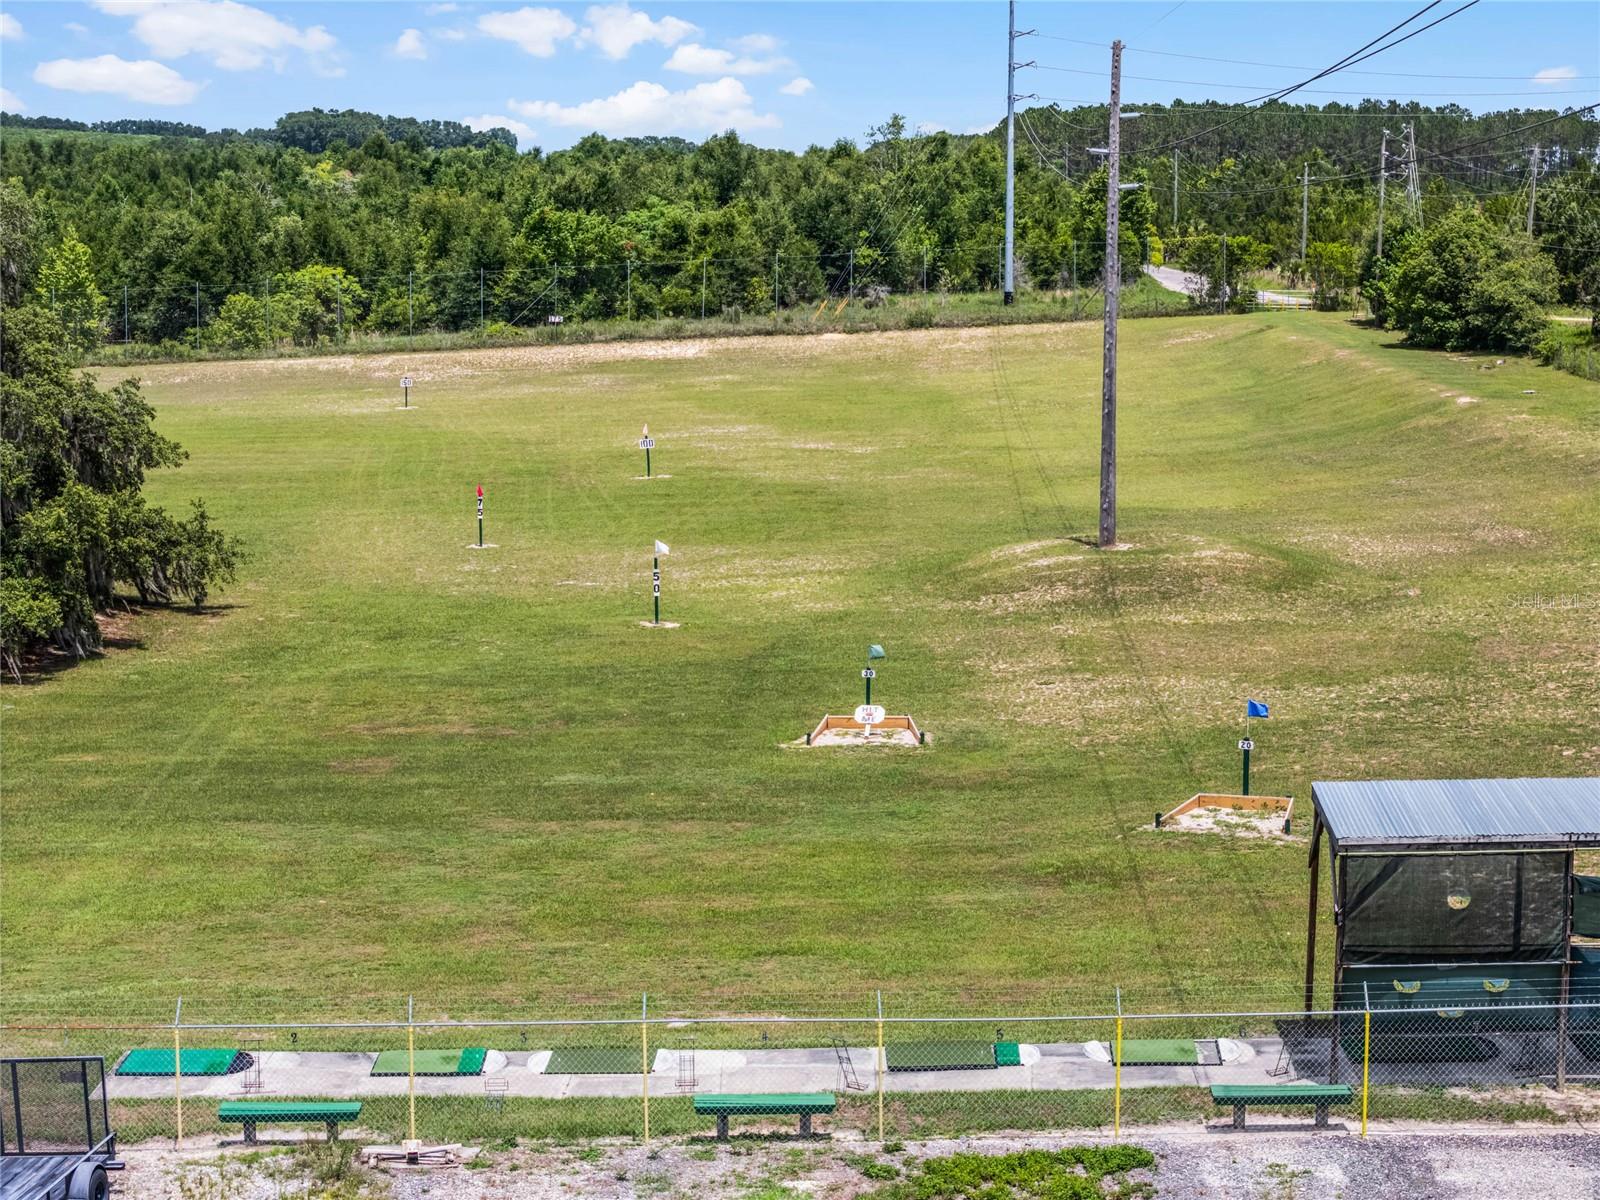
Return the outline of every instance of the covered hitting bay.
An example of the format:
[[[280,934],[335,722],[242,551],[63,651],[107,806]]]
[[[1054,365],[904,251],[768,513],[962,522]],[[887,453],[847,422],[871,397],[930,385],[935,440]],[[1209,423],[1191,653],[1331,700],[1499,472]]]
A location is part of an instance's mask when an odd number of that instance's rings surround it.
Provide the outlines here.
[[[1321,842],[1328,836],[1334,928],[1333,999],[1335,1010],[1373,1008],[1374,1060],[1409,1061],[1424,1053],[1462,1063],[1493,1053],[1484,1032],[1548,1033],[1556,1039],[1553,1056],[1558,1082],[1565,1079],[1568,1011],[1576,967],[1581,976],[1587,965],[1572,939],[1600,926],[1593,880],[1575,873],[1576,851],[1600,847],[1600,778],[1561,779],[1354,781],[1314,783],[1305,983],[1305,1011],[1313,1011]]]

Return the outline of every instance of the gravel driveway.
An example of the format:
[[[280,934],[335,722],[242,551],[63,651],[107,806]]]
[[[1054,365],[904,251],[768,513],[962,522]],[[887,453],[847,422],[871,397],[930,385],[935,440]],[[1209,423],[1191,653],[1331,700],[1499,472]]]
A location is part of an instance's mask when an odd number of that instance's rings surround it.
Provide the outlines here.
[[[1159,1166],[1149,1177],[1160,1200],[1416,1200],[1600,1200],[1600,1135],[1582,1126],[1554,1128],[1472,1127],[1457,1125],[1395,1127],[1364,1140],[1346,1132],[1212,1133],[1191,1125],[1131,1131],[1126,1140],[1155,1152]],[[1104,1137],[989,1137],[911,1142],[894,1155],[844,1136],[827,1139],[738,1139],[720,1146],[706,1138],[667,1140],[648,1151],[636,1143],[600,1143],[494,1153],[479,1167],[375,1177],[368,1194],[400,1200],[628,1200],[646,1197],[745,1200],[754,1194],[850,1200],[880,1187],[861,1170],[871,1161],[892,1164],[912,1176],[919,1160],[967,1151],[994,1154],[1104,1142]],[[248,1163],[220,1157],[216,1149],[197,1148],[180,1155],[166,1148],[126,1152],[129,1169],[116,1181],[123,1200],[182,1200],[199,1195],[234,1200],[278,1200],[301,1191],[289,1154],[268,1154]]]

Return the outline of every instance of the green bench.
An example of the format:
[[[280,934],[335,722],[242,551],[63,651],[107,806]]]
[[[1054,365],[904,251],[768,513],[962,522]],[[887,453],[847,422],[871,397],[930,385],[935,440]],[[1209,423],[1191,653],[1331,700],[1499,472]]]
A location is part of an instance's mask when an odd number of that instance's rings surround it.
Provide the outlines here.
[[[256,1131],[258,1123],[287,1124],[324,1123],[330,1141],[337,1139],[339,1123],[357,1120],[363,1105],[358,1101],[332,1102],[305,1101],[300,1102],[226,1101],[219,1104],[218,1118],[221,1123],[242,1125],[245,1143],[257,1142]]]
[[[1218,1106],[1233,1106],[1233,1129],[1244,1129],[1246,1106],[1285,1106],[1314,1105],[1314,1128],[1327,1128],[1329,1105],[1347,1103],[1352,1099],[1352,1089],[1347,1085],[1307,1083],[1301,1082],[1270,1085],[1212,1085],[1210,1089],[1213,1103]]]
[[[694,1096],[694,1110],[699,1115],[716,1116],[718,1140],[728,1140],[728,1117],[735,1115],[798,1115],[800,1136],[812,1135],[811,1117],[816,1114],[832,1114],[836,1106],[835,1095],[828,1093],[785,1093],[781,1094],[702,1094]]]

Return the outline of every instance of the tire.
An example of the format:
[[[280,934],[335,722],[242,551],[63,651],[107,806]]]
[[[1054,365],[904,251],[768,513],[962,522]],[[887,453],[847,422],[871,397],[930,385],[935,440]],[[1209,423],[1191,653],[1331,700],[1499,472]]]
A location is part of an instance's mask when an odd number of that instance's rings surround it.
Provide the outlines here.
[[[108,1200],[109,1192],[109,1183],[106,1171],[97,1163],[82,1163],[74,1171],[67,1189],[68,1200]]]

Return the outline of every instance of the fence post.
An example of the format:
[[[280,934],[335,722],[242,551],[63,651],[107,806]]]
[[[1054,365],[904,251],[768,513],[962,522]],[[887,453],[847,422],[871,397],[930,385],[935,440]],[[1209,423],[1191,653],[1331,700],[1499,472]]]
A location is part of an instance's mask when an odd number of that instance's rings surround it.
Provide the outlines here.
[[[480,333],[484,331],[485,327],[484,296],[484,287],[485,275],[484,268],[480,266]]]
[[[1364,1028],[1361,1117],[1361,1135],[1364,1139],[1367,1135],[1370,1081],[1371,1019],[1370,992],[1367,983],[1363,980],[1364,1002]]]
[[[126,344],[130,341],[129,332],[129,312],[128,287],[125,283],[123,288],[124,296],[124,343]]]
[[[644,993],[642,998],[641,1019],[641,1073],[643,1108],[643,1130],[644,1144],[648,1147],[650,1139],[649,1126],[649,1090],[648,1085],[649,1063],[648,1034],[648,994]]]
[[[1113,1050],[1114,1060],[1114,1138],[1120,1138],[1121,1074],[1121,1053],[1123,1037],[1123,1020],[1120,987],[1116,988],[1116,1014],[1115,1037]]]
[[[181,1087],[182,1080],[181,1067],[181,1019],[182,997],[178,996],[174,1022],[174,1068],[176,1111],[176,1129],[175,1148],[180,1148],[183,1135],[183,1099]]]
[[[881,1144],[884,1140],[884,1086],[886,1059],[884,1040],[884,1024],[881,988],[877,993],[877,1053],[875,1058],[877,1093],[878,1140]]]
[[[200,348],[201,340],[200,330],[201,326],[200,305],[201,307],[200,289],[200,285],[197,280],[195,287],[195,345],[197,352]]]
[[[414,326],[413,271],[408,271],[408,339],[414,335]]]
[[[408,1139],[416,1141],[415,1113],[414,1016],[414,997],[408,996],[407,1030],[408,1034]]]

